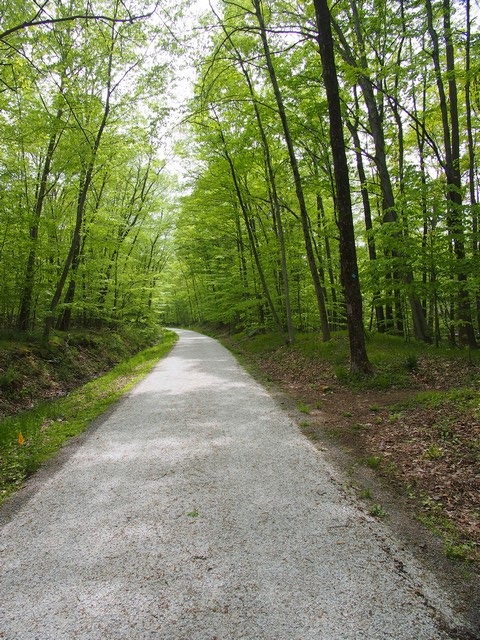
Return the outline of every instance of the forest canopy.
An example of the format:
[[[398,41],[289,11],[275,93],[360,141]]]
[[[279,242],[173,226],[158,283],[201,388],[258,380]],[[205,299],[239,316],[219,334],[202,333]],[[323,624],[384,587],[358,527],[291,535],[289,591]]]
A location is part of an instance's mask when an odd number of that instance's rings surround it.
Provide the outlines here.
[[[213,323],[237,330],[278,330],[290,344],[298,331],[317,331],[327,341],[332,332],[347,329],[358,345],[365,330],[476,348],[480,327],[479,209],[480,61],[479,7],[476,0],[393,0],[341,0],[337,3],[252,0],[213,3],[199,19],[199,6],[139,0],[4,2],[1,8],[0,179],[0,320],[3,330],[32,331],[125,325]],[[183,102],[179,91],[195,73],[194,89]],[[365,354],[351,352],[360,369],[369,369]]]

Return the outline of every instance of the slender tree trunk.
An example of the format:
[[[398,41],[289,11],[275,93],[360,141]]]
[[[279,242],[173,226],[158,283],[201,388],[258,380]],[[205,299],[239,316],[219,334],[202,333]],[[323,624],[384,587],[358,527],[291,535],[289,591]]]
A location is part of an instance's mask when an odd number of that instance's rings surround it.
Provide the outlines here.
[[[26,266],[25,277],[25,282],[21,298],[20,309],[17,321],[17,328],[21,331],[26,331],[29,327],[32,310],[32,300],[35,276],[35,265],[37,250],[38,233],[45,199],[48,192],[47,188],[54,152],[61,134],[57,129],[62,117],[63,111],[61,108],[57,110],[54,129],[50,137],[43,166],[42,172],[36,198],[33,222],[30,229],[30,238],[31,242]]]
[[[269,189],[271,193],[272,206],[277,238],[279,243],[280,253],[281,278],[282,282],[285,306],[288,340],[289,344],[293,344],[295,340],[295,335],[292,318],[290,298],[290,291],[286,249],[285,243],[283,223],[281,215],[280,203],[277,191],[276,182],[268,141],[253,92],[253,88],[249,76],[247,81],[253,102],[257,121],[262,141],[269,184]]]
[[[299,169],[289,125],[269,46],[266,33],[266,28],[260,0],[252,0],[255,9],[255,13],[260,29],[260,33],[268,72],[274,93],[282,125],[285,141],[287,146],[290,164],[295,185],[295,190],[299,206],[303,233],[307,257],[316,295],[319,312],[323,340],[327,341],[331,338],[322,286],[315,259],[315,255],[310,234],[310,223]]]
[[[275,308],[265,276],[258,252],[249,214],[247,205],[244,200],[238,179],[234,164],[227,147],[225,137],[219,125],[219,131],[225,157],[229,166],[232,179],[240,208],[241,209],[251,248],[254,258],[264,295],[278,331],[283,337],[288,344],[288,337],[285,333]]]
[[[370,200],[368,191],[366,174],[364,169],[363,160],[358,132],[358,117],[353,124],[347,121],[347,125],[350,131],[354,143],[357,168],[360,184],[365,224],[367,244],[370,262],[374,265],[377,259],[377,254],[375,240],[373,236],[373,227]],[[385,318],[383,306],[378,302],[381,298],[381,293],[378,289],[373,292],[373,302],[378,333],[385,333]]]
[[[477,199],[475,185],[475,175],[476,171],[475,150],[472,122],[471,89],[471,82],[470,78],[471,70],[471,29],[470,0],[466,0],[466,33],[465,56],[465,71],[466,75],[465,88],[465,100],[469,166],[469,189],[471,210],[472,226],[472,232],[473,238],[472,243],[473,259],[477,273],[480,271],[480,252],[479,229],[479,205]],[[477,290],[476,301],[477,327],[480,332],[480,294]]]
[[[240,218],[237,214],[235,218],[236,229],[237,247],[239,263],[240,279],[241,279],[244,295],[245,296],[247,294],[248,290],[247,265],[245,257],[245,252],[244,245],[240,223]]]
[[[332,258],[330,242],[325,226],[325,212],[322,195],[317,194],[316,202],[317,204],[317,224],[319,237],[323,239],[325,247],[325,257],[328,268],[328,278],[330,286],[331,307],[331,318],[332,326],[334,327],[338,326],[338,316],[336,284],[335,277],[332,265]]]
[[[363,320],[362,300],[359,281],[350,193],[350,186],[343,131],[340,100],[334,53],[329,10],[327,0],[314,0],[318,33],[318,40],[322,64],[322,74],[327,96],[330,124],[330,137],[334,167],[340,238],[341,272],[346,301],[347,319],[350,344],[351,372],[371,374],[372,370],[366,350]]]
[[[455,73],[454,47],[451,33],[450,14],[451,16],[450,0],[443,0],[444,35],[446,60],[446,70],[448,74],[448,102],[444,85],[440,60],[440,52],[439,37],[434,26],[431,0],[425,0],[428,30],[433,46],[432,54],[435,70],[442,122],[445,154],[444,170],[447,183],[447,221],[453,245],[454,256],[458,264],[457,271],[457,280],[459,284],[459,290],[457,295],[458,325],[460,342],[467,345],[471,348],[476,348],[477,344],[473,327],[471,306],[468,292],[465,262],[466,255],[462,214],[462,190],[460,166],[460,137],[458,111],[458,96]]]
[[[362,90],[368,114],[368,119],[375,149],[374,160],[378,175],[382,194],[382,203],[383,223],[396,223],[398,219],[393,188],[387,162],[386,148],[382,117],[379,111],[375,97],[372,83],[367,72],[359,75],[358,82]],[[368,71],[368,66],[363,44],[363,35],[361,29],[357,6],[355,0],[350,0],[356,37],[360,45],[361,59],[357,62],[341,30],[335,25],[336,32],[341,42],[341,53],[347,63],[356,68]],[[396,231],[396,249],[389,249],[389,253],[396,263],[401,256],[403,265],[401,272],[396,267],[393,276],[397,282],[403,281],[410,290],[414,281],[413,273],[408,256],[401,255],[399,248],[403,246],[403,237]],[[417,296],[410,294],[409,299],[415,335],[417,339],[429,342],[430,338],[425,316],[421,302]],[[401,315],[401,306],[398,287],[393,286],[393,291],[396,299],[395,306]],[[397,322],[401,318],[397,317]]]

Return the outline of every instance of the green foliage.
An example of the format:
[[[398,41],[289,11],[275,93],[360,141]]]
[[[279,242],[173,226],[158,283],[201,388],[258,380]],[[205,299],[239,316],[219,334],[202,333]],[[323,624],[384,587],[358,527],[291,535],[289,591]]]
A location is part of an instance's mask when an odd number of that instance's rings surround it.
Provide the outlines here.
[[[430,460],[436,460],[441,459],[444,455],[444,453],[441,447],[434,443],[434,444],[430,445],[425,452],[424,456]]]
[[[372,516],[379,518],[383,518],[387,516],[388,515],[381,505],[377,504],[373,504],[369,510],[369,514]]]
[[[306,414],[310,414],[311,413],[311,409],[309,405],[301,401],[298,401],[297,404],[297,409],[302,413]]]
[[[167,177],[171,149],[158,139],[167,115],[173,57],[189,44],[186,34],[171,38],[171,26],[160,28],[158,20],[129,20],[132,14],[147,12],[146,2],[89,2],[89,10],[120,17],[115,27],[107,20],[68,21],[19,29],[4,39],[0,109],[0,230],[0,328],[38,329],[51,320],[60,327],[133,327],[148,331],[160,321],[175,324],[210,323],[236,332],[283,333],[281,341],[288,341],[289,319],[306,353],[317,348],[300,334],[320,331],[319,311],[307,258],[297,193],[264,49],[251,10],[223,4],[191,50],[199,77],[176,151],[188,169],[182,185]],[[337,44],[337,68],[344,106],[344,133],[350,168],[360,280],[366,324],[379,333],[368,349],[377,374],[368,381],[348,373],[350,353],[341,333],[347,323],[339,263],[338,232],[327,104],[315,34],[314,6],[299,9],[287,3],[265,5],[267,38],[298,165],[314,250],[330,327],[335,334],[330,346],[338,379],[352,385],[382,388],[407,385],[420,366],[416,334],[437,344],[466,345],[466,328],[479,332],[478,300],[480,293],[477,205],[480,126],[478,103],[478,39],[465,32],[465,4],[452,3],[455,68],[449,69],[442,51],[438,61],[442,73],[437,74],[431,56],[433,43],[425,12],[413,3],[398,13],[393,5],[379,1],[372,12],[365,4],[341,1],[332,6]],[[447,79],[470,91],[471,107],[459,99],[459,184],[446,186],[444,170],[448,139],[438,83]],[[2,29],[23,25],[27,16],[63,17],[84,7],[76,0],[39,9],[34,3],[8,2],[2,15]],[[385,332],[411,344],[409,351],[388,342],[401,359],[388,365],[375,351]],[[182,4],[167,2],[161,10],[175,18],[182,11]],[[442,13],[433,11],[432,26],[444,40]],[[0,385],[15,387],[6,371]],[[426,322],[420,332],[415,308]],[[371,115],[376,108],[380,112],[376,127]],[[313,35],[292,41],[294,33]],[[360,178],[359,156],[366,176]],[[83,206],[79,198],[86,184]],[[367,199],[371,220],[367,226]]]
[[[379,456],[372,455],[372,456],[367,457],[365,461],[367,466],[372,469],[375,470],[379,469],[380,466],[382,462],[382,458]]]
[[[153,121],[159,125],[158,102],[155,110],[139,106],[153,91],[162,96],[168,70],[157,65],[155,77],[151,72],[150,63],[140,52],[148,43],[153,56],[159,29],[151,22],[133,19],[139,13],[147,13],[147,2],[121,3],[111,0],[105,3],[90,2],[87,12],[118,17],[118,23],[98,19],[62,20],[73,14],[84,14],[84,7],[75,1],[68,4],[50,3],[47,9],[27,4],[17,13],[13,6],[3,12],[2,30],[21,25],[13,34],[4,37],[12,64],[3,65],[1,72],[5,94],[0,121],[2,128],[0,190],[2,194],[0,210],[0,272],[4,285],[0,294],[0,328],[7,329],[18,326],[23,332],[41,327],[49,314],[67,330],[74,326],[151,326],[159,321],[157,282],[165,264],[170,216],[164,178],[160,174],[163,164],[156,156],[156,143],[151,134]],[[37,23],[44,18],[48,24],[28,28],[24,23],[35,16]]]
[[[411,372],[416,371],[418,368],[418,358],[416,354],[408,354],[405,360],[405,365],[407,370]]]
[[[470,387],[460,387],[444,391],[440,390],[436,390],[418,393],[413,400],[407,401],[401,405],[399,405],[399,409],[403,408],[407,408],[412,405],[421,406],[428,408],[443,408],[447,409],[449,405],[453,405],[461,410],[476,409],[478,406],[478,402],[480,397],[480,393],[477,389]],[[448,423],[442,422],[441,429],[448,433]]]
[[[16,383],[20,380],[20,374],[13,366],[9,366],[0,376],[0,387],[3,391],[9,393],[10,389],[14,388]]]
[[[345,106],[344,120],[357,135],[355,145],[345,136],[352,168],[351,177],[361,283],[366,320],[381,331],[409,340],[415,335],[438,344],[449,339],[458,342],[465,329],[466,304],[461,303],[459,282],[466,276],[471,321],[478,332],[478,319],[471,312],[479,295],[478,244],[470,231],[477,226],[473,203],[466,200],[463,188],[456,191],[464,198],[461,220],[452,231],[452,208],[446,195],[442,158],[444,135],[435,69],[427,52],[431,44],[425,14],[412,4],[399,13],[382,1],[371,12],[361,3],[338,2],[333,7],[337,40],[337,68]],[[200,169],[191,184],[191,193],[182,203],[176,239],[178,262],[172,272],[174,284],[165,299],[166,315],[176,322],[222,322],[234,331],[257,329],[268,332],[274,327],[273,306],[285,326],[286,303],[279,276],[280,242],[275,216],[275,190],[279,196],[294,326],[298,331],[317,331],[320,323],[305,254],[295,189],[288,167],[288,156],[262,42],[252,27],[253,13],[225,6],[202,56],[198,56],[199,82],[191,108],[190,148]],[[345,328],[345,311],[340,283],[338,238],[325,92],[321,83],[320,59],[312,38],[292,43],[283,33],[315,33],[312,7],[299,13],[293,7],[271,5],[264,13],[269,44],[274,53],[273,64],[298,160],[330,325],[335,330]],[[476,172],[479,128],[478,109],[471,109],[469,139],[465,125],[460,132],[462,149],[471,146],[473,156],[461,159],[463,180],[470,162],[471,194],[478,190]],[[403,367],[379,372],[371,386],[387,389],[391,376],[402,386],[419,365],[415,349],[402,355]],[[448,77],[465,78],[461,51],[467,46],[476,61],[476,41],[457,40],[456,68]],[[354,169],[353,145],[359,149],[366,178],[359,180]],[[338,377],[354,384],[347,374],[348,362],[342,354],[337,365]],[[463,32],[464,7],[455,2],[456,33]],[[365,229],[366,197],[371,208],[371,228]],[[440,35],[444,26],[437,15],[433,21]],[[467,115],[462,101],[460,120],[463,126]],[[380,112],[375,128],[371,119],[374,109]],[[385,162],[380,172],[378,164],[383,153]],[[424,326],[419,330],[419,316],[424,316]],[[381,100],[375,87],[384,87]],[[274,304],[267,304],[267,290]],[[383,322],[375,313],[381,310]]]
[[[447,541],[444,546],[446,556],[455,560],[466,561],[470,561],[473,559],[476,549],[476,545],[472,542],[465,542],[461,543],[457,542]]]
[[[360,494],[359,494],[362,499],[368,499],[366,500],[372,499],[372,493],[370,489],[369,488],[365,488],[360,491]]]
[[[465,537],[456,525],[444,513],[442,505],[428,497],[423,497],[421,504],[422,508],[418,518],[421,522],[437,535],[441,536],[443,540],[445,555],[450,558],[464,562],[468,562],[478,560],[478,549],[476,544],[470,540],[465,539]]]

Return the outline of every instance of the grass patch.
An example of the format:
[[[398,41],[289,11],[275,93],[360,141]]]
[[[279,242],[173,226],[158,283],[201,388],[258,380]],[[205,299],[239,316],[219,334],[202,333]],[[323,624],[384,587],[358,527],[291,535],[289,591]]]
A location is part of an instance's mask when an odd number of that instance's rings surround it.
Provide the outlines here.
[[[0,423],[0,503],[23,484],[26,478],[36,471],[41,464],[53,456],[68,439],[81,433],[95,419],[145,376],[161,357],[166,355],[177,339],[177,334],[165,330],[159,343],[140,352],[119,364],[106,374],[93,380],[60,399],[42,403],[33,409],[5,419]]]
[[[297,407],[298,411],[305,414],[310,414],[311,412],[310,406],[302,401],[297,401]]]
[[[359,494],[360,498],[364,499],[365,500],[371,500],[373,496],[371,491],[369,488],[365,488],[361,490]]]
[[[436,444],[434,443],[429,446],[425,451],[424,455],[426,459],[432,460],[436,460],[440,459],[444,457],[444,453],[443,449]]]
[[[377,504],[373,504],[369,510],[369,514],[374,517],[381,518],[383,518],[387,516],[387,512],[383,509],[381,505]]]
[[[442,505],[437,503],[427,496],[423,496],[421,500],[421,512],[417,517],[424,525],[443,540],[443,544],[445,555],[449,558],[464,562],[479,561],[479,553],[478,548],[474,541],[467,539],[456,524],[443,513]]]
[[[467,410],[473,408],[477,408],[480,400],[480,394],[475,388],[463,388],[453,389],[446,391],[432,390],[418,393],[413,399],[403,404],[401,408],[408,408],[421,406],[427,408],[442,408],[448,404],[452,404],[459,408]]]
[[[368,467],[374,470],[380,469],[379,468],[381,464],[382,460],[381,456],[372,455],[366,458],[365,462]]]

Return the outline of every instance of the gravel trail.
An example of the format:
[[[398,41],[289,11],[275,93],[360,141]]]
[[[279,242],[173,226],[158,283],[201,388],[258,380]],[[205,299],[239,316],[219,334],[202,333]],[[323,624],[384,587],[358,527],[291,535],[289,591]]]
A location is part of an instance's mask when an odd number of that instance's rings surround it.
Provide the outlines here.
[[[134,639],[178,640],[439,640],[464,637],[451,630],[461,625],[440,588],[389,535],[386,528],[362,511],[344,489],[334,470],[270,397],[218,342],[194,332],[179,330],[180,341],[143,381],[75,443],[67,446],[56,461],[46,466],[1,513],[3,525],[0,535],[0,638],[9,640]]]

